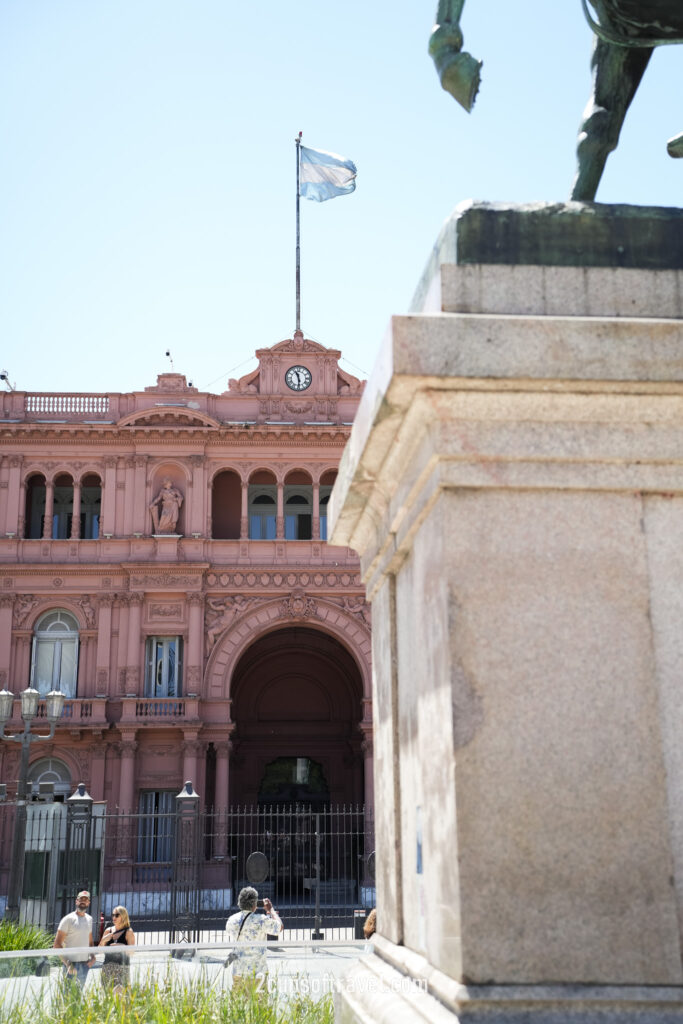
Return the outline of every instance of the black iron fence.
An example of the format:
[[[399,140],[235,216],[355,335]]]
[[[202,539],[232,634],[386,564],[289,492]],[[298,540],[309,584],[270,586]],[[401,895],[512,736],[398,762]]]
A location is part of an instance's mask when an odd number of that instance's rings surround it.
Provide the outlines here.
[[[63,914],[73,909],[73,897],[82,888],[90,889],[96,931],[100,918],[110,922],[113,906],[125,905],[141,941],[209,940],[222,934],[227,917],[236,910],[237,893],[245,885],[252,884],[277,907],[285,927],[285,938],[353,939],[355,925],[375,903],[374,876],[374,824],[370,813],[360,806],[257,806],[201,811],[192,792],[175,799],[175,806],[132,814],[108,812],[103,804],[72,806],[68,803],[30,803],[26,805],[26,832],[22,879],[10,878],[11,839],[15,825],[15,804],[0,805],[0,906],[8,894],[8,885],[19,884],[22,917],[53,929]]]

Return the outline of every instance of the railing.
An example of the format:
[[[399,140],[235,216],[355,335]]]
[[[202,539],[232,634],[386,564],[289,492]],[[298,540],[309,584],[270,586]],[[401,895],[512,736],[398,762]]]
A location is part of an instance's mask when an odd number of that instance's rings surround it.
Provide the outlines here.
[[[86,415],[102,416],[109,413],[109,395],[95,394],[70,394],[32,393],[25,396],[25,413],[35,415],[55,415],[80,418]]]
[[[61,719],[76,720],[91,719],[93,716],[93,704],[91,700],[77,700],[75,701],[66,701],[63,708]],[[36,717],[40,719],[47,718],[46,703],[39,703]]]
[[[106,698],[92,699],[83,699],[73,698],[65,701],[62,713],[58,723],[63,722],[67,723],[80,722],[91,724],[105,721]],[[12,715],[8,723],[11,728],[23,728],[23,721],[21,717],[21,704],[19,700],[15,700]],[[38,704],[36,719],[47,723],[47,712],[45,700],[41,700]]]
[[[177,718],[185,716],[185,700],[154,700],[142,700],[136,701],[136,705],[135,712],[136,718]]]

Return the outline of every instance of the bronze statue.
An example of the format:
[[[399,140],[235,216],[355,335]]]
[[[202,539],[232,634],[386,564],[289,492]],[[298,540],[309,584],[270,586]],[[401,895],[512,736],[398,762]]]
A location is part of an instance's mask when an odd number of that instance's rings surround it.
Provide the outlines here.
[[[683,42],[683,3],[679,0],[590,0],[591,10],[587,0],[581,0],[585,14],[595,34],[592,63],[593,89],[580,129],[577,150],[578,167],[570,198],[577,200],[593,200],[609,153],[616,148],[624,119],[655,46]],[[479,87],[481,62],[462,50],[463,38],[459,23],[465,0],[440,0],[429,48],[443,86],[468,112],[472,107]],[[683,157],[683,132],[668,140],[667,150],[672,157]]]

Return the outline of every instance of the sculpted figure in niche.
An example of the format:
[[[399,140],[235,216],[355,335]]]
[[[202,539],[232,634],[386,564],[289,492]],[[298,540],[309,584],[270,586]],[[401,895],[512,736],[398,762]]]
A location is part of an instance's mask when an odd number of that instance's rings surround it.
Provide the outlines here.
[[[155,534],[175,534],[180,511],[183,501],[183,495],[173,484],[171,478],[165,478],[161,489],[149,506],[151,513]]]

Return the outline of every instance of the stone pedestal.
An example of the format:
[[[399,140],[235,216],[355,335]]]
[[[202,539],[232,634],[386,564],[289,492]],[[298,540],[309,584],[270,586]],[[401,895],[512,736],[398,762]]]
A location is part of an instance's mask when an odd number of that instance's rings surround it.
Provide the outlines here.
[[[375,954],[351,975],[339,1006],[340,1021],[450,1021],[482,1017],[489,1022],[683,1020],[681,925],[683,918],[683,271],[482,265],[439,267],[421,291],[428,311],[394,318],[357,416],[331,501],[332,542],[357,549],[373,610],[378,936]]]

